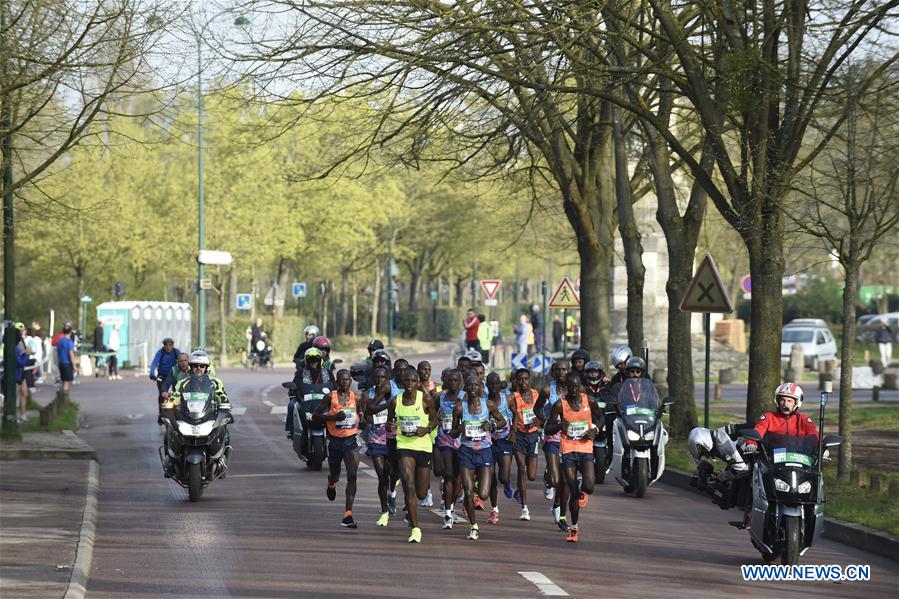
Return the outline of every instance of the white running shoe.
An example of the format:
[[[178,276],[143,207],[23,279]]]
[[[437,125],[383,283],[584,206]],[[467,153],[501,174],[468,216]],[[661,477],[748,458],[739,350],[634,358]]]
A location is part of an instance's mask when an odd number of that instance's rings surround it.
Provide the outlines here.
[[[452,529],[453,527],[453,519],[452,515],[446,515],[445,514],[444,519],[443,529]]]
[[[431,490],[429,490],[427,495],[425,499],[419,501],[419,507],[433,507],[433,498]]]
[[[520,520],[525,521],[529,521],[530,517],[529,510],[527,506],[523,506],[521,510],[520,519]]]
[[[544,498],[549,501],[553,501],[555,493],[555,488],[551,486],[545,486],[544,493]]]
[[[551,507],[550,511],[553,517],[555,523],[559,523],[561,513],[560,512],[560,506],[554,506],[552,507]]]

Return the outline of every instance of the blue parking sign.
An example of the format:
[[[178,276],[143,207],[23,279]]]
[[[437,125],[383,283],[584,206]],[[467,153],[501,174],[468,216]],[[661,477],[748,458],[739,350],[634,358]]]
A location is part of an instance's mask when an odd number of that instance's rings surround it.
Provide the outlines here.
[[[240,293],[236,295],[236,308],[239,310],[250,310],[252,307],[252,295],[248,293]]]
[[[292,284],[292,294],[294,298],[306,297],[307,293],[307,288],[305,282],[296,282]]]

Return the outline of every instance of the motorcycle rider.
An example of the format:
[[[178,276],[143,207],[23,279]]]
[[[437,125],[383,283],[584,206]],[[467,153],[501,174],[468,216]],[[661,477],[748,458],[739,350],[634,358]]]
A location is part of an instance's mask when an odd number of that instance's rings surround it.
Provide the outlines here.
[[[651,380],[646,370],[646,361],[641,357],[637,356],[633,356],[626,361],[624,369],[624,378],[620,380],[616,380],[619,376],[616,374],[610,387],[611,396],[617,399],[619,391],[624,380],[628,378],[645,378]],[[622,372],[619,369],[619,374]]]
[[[331,380],[337,381],[335,372],[336,366],[331,360],[330,353],[332,345],[329,339],[323,335],[319,335],[313,339],[313,346],[321,351],[323,356],[323,369],[328,371]]]
[[[617,402],[617,398],[610,393],[608,380],[605,375],[603,364],[599,361],[588,361],[584,369],[584,392],[598,402],[603,402],[608,406],[614,406]],[[604,434],[606,441],[606,449],[602,460],[599,460],[599,449],[594,445],[595,473],[597,479],[601,478],[600,474],[604,472],[607,466],[605,461],[611,457],[613,438],[612,428],[615,416],[612,410],[604,411],[603,417],[594,419],[594,423],[600,430],[604,430]]]
[[[150,380],[156,380],[158,391],[161,397],[162,392],[167,389],[164,385],[166,379],[175,365],[179,356],[182,352],[176,348],[174,340],[169,337],[162,339],[162,346],[156,353],[151,363],[149,375]]]
[[[612,350],[610,357],[610,365],[616,367],[616,372],[612,376],[610,380],[610,384],[621,383],[627,378],[626,366],[627,362],[633,355],[632,350],[627,346],[618,346]]]
[[[175,369],[173,368],[164,383],[163,399],[167,399],[170,395],[176,384],[190,375],[189,354],[183,352],[178,355]]]
[[[584,378],[585,366],[587,362],[589,362],[591,358],[589,353],[586,349],[580,348],[571,353],[571,370],[581,375],[583,381]]]
[[[297,401],[297,397],[303,397],[303,385],[324,385],[333,382],[327,370],[322,368],[323,358],[322,352],[313,346],[306,350],[303,362],[303,367],[297,369],[294,379],[294,383],[296,387],[295,394],[291,395],[288,407],[285,425],[285,430],[288,431],[287,438],[292,439],[294,434],[293,425],[293,414]]]
[[[321,334],[319,328],[315,325],[310,325],[304,328],[304,332],[305,340],[299,344],[293,358],[294,363],[298,365],[298,369],[302,365],[306,351],[313,346],[312,343],[313,339]]]
[[[769,411],[759,417],[754,427],[763,440],[767,433],[778,434],[786,436],[793,435],[809,435],[818,436],[818,431],[811,418],[799,412],[804,396],[803,390],[797,383],[785,382],[778,386],[775,392],[776,411]],[[750,453],[754,452],[756,444],[753,440],[747,440],[743,452]]]

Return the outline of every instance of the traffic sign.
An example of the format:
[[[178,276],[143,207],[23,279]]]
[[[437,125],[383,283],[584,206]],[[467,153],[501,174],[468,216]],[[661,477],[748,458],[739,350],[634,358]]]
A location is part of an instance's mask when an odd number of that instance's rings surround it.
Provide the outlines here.
[[[741,281],[741,287],[744,293],[748,294],[751,293],[751,275],[745,275]]]
[[[93,301],[91,296],[85,295],[80,298],[81,303],[89,304]]]
[[[523,368],[528,368],[527,364],[528,356],[526,353],[512,353],[511,358],[510,366],[513,371]]]
[[[706,254],[696,271],[690,283],[687,291],[680,305],[680,310],[685,312],[724,313],[729,313],[733,311],[733,306],[725,290],[711,255]]]
[[[489,298],[484,301],[485,306],[497,306],[498,304],[498,300],[494,298]]]
[[[199,284],[199,288],[202,289],[207,290],[212,289],[212,280],[208,278],[205,278],[200,280]]]
[[[285,292],[275,283],[268,291],[264,299],[264,304],[267,306],[284,306],[285,302]]]
[[[497,292],[501,285],[501,280],[481,280],[480,284],[485,293],[488,300],[494,299]]]
[[[248,293],[237,293],[236,296],[236,308],[239,310],[248,310],[252,309],[252,295]]]
[[[532,358],[530,366],[532,371],[544,373],[548,372],[553,362],[553,358],[548,354],[535,354]]]
[[[578,295],[571,280],[566,275],[561,281],[548,305],[552,308],[580,308],[580,303]]]
[[[292,285],[292,294],[294,298],[306,297],[307,293],[307,287],[305,282],[294,282]]]

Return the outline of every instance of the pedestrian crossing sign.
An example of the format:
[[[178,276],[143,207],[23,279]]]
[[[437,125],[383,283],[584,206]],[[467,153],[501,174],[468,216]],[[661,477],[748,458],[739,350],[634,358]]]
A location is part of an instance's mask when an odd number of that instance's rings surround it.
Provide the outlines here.
[[[560,283],[552,297],[548,305],[552,308],[580,308],[580,300],[572,282],[566,275]]]

